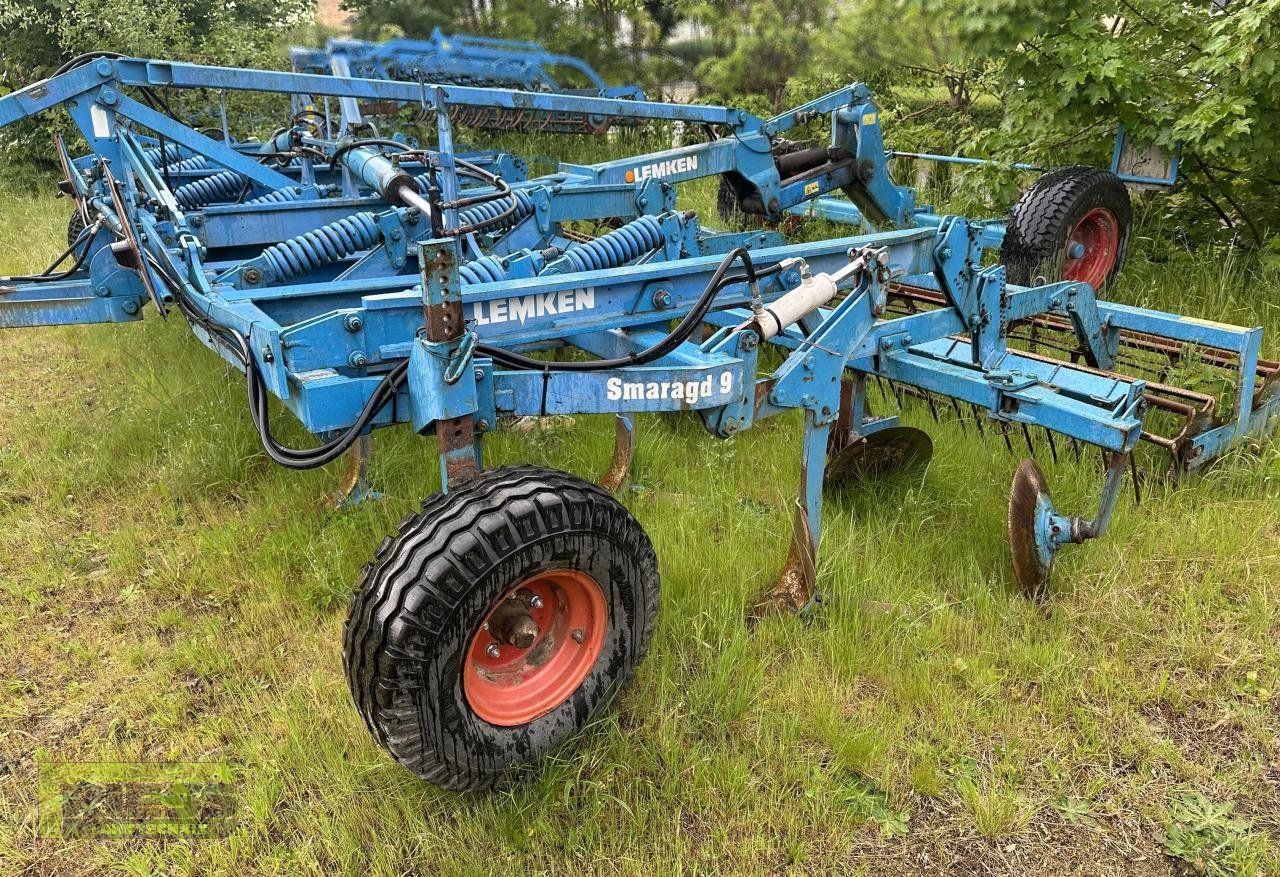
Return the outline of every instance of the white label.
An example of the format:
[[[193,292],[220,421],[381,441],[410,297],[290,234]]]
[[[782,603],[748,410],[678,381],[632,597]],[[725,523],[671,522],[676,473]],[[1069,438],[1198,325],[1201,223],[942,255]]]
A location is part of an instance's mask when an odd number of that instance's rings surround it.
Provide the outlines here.
[[[606,384],[606,398],[611,401],[669,400],[678,401],[691,406],[716,395],[725,395],[731,392],[733,387],[733,372],[725,371],[720,374],[718,380],[709,375],[700,381],[626,381],[618,377],[611,377]]]
[[[522,325],[531,318],[570,313],[594,308],[594,288],[583,288],[486,301],[480,301],[473,304],[472,319],[476,326],[518,321]]]
[[[624,175],[624,180],[629,183],[649,178],[660,178],[672,175],[694,171],[698,169],[698,157],[693,155],[666,160],[628,170]]]
[[[102,108],[99,104],[95,103],[90,106],[90,113],[93,131],[95,138],[100,138],[104,139],[109,137],[111,132],[110,127],[110,118],[106,110]]]

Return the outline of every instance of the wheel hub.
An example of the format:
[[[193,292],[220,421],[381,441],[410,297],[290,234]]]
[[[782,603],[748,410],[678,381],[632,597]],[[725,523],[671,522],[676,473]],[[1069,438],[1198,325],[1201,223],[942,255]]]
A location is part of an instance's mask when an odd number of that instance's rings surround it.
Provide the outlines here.
[[[524,725],[555,709],[573,695],[594,666],[601,651],[608,621],[607,609],[602,589],[592,577],[578,570],[554,570],[533,575],[504,594],[491,607],[467,648],[463,673],[463,691],[470,708],[484,721],[501,726]]]

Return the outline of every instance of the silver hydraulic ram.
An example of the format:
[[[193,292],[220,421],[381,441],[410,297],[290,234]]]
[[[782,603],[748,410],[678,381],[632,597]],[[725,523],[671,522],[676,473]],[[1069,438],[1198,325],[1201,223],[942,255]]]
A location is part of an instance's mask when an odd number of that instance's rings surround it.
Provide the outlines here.
[[[798,266],[803,280],[797,287],[781,296],[770,305],[759,309],[751,318],[738,328],[754,330],[764,342],[782,333],[785,329],[833,300],[837,294],[839,285],[871,267],[887,264],[888,251],[883,249],[875,251],[860,251],[857,257],[833,274],[823,273],[811,274],[808,264],[802,259],[788,259],[783,262],[783,270]]]
[[[342,163],[352,173],[394,206],[418,208],[429,218],[433,213],[431,205],[421,194],[417,180],[393,161],[375,149],[364,147],[355,147],[343,152]]]

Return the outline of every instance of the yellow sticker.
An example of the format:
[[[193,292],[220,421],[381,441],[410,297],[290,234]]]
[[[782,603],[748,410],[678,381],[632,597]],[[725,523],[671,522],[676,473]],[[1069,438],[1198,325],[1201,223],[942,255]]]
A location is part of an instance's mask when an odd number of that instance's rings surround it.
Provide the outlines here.
[[[814,195],[819,193],[820,189],[819,183],[815,181],[807,184],[804,189],[804,193],[806,197]]]
[[[876,123],[877,119],[877,115],[875,112],[863,113],[861,121],[863,125],[872,125]]]

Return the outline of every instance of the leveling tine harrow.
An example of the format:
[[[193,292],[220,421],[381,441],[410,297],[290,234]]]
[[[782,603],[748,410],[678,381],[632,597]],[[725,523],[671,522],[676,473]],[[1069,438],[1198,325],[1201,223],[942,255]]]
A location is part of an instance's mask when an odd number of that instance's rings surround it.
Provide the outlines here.
[[[1102,301],[1081,279],[1018,286],[982,258],[994,235],[990,224],[923,212],[887,177],[875,106],[864,86],[853,86],[767,122],[732,109],[220,68],[128,58],[87,58],[54,77],[0,99],[0,126],[58,106],[68,111],[88,143],[89,155],[75,161],[60,147],[84,225],[63,261],[40,274],[3,280],[0,326],[128,321],[141,318],[147,304],[181,313],[201,340],[246,374],[250,415],[269,457],[290,468],[312,468],[366,446],[370,431],[402,422],[437,438],[443,488],[380,546],[353,594],[344,639],[345,671],[358,708],[377,742],[414,773],[448,788],[481,788],[567,738],[624,686],[649,645],[659,603],[655,551],[638,523],[606,489],[569,475],[530,466],[482,468],[484,437],[516,415],[617,414],[619,442],[609,481],[625,478],[636,412],[692,411],[713,435],[726,439],[771,416],[798,410],[804,422],[793,540],[779,583],[754,610],[801,609],[813,598],[824,488],[928,456],[928,437],[868,405],[872,383],[981,410],[991,428],[1038,428],[1101,450],[1107,466],[1094,516],[1067,515],[1052,505],[1044,477],[1030,461],[1017,469],[1008,524],[1018,582],[1041,594],[1058,550],[1105,533],[1134,447],[1154,431],[1153,410],[1187,418],[1169,447],[1183,466],[1199,467],[1242,437],[1267,432],[1280,408],[1275,364],[1259,360],[1261,332]],[[513,181],[453,151],[450,109],[455,105],[681,120],[730,130],[709,143]],[[672,181],[727,174],[741,205],[770,216],[836,188],[887,230],[803,244],[785,244],[776,235],[711,233],[676,205]],[[252,149],[204,135],[134,96],[161,89],[253,90],[291,96],[284,129]],[[379,139],[330,138],[334,121],[297,115],[325,99],[421,101],[438,122],[430,150]],[[1136,355],[1167,363],[1194,351],[1236,375],[1232,409],[1116,370]],[[185,207],[166,179],[197,160],[241,180],[238,196]],[[832,117],[832,146],[783,161],[771,146],[782,132],[815,115]],[[281,400],[321,442],[309,448],[284,447],[271,435],[268,396]],[[574,220],[609,218],[619,227],[595,239],[572,230]],[[760,358],[764,344],[782,351],[776,368]]]
[[[377,43],[355,40],[330,40],[324,50],[296,47],[290,49],[290,59],[295,72],[424,83],[510,89],[526,92],[557,93],[644,101],[645,94],[637,85],[610,86],[583,59],[550,53],[536,43],[462,35],[445,36],[437,27],[429,40],[400,39]],[[639,119],[614,115],[595,115],[564,110],[550,111],[529,107],[451,105],[449,109],[453,124],[489,130],[605,134],[613,125],[635,125]],[[394,113],[402,104],[397,101],[366,105],[371,113]],[[344,110],[352,122],[362,122],[359,106],[349,100]],[[574,88],[563,83],[564,72],[586,84]]]

